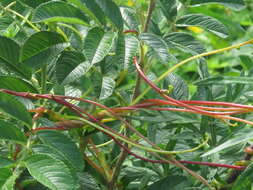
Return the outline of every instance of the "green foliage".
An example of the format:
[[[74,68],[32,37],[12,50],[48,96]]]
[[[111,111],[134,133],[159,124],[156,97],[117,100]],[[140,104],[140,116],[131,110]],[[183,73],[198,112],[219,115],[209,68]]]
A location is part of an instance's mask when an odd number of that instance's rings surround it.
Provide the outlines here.
[[[252,173],[251,154],[243,152],[244,147],[252,145],[252,83],[253,69],[252,42],[240,43],[252,39],[253,25],[253,3],[249,0],[93,0],[32,0],[1,0],[0,5],[0,189],[7,190],[21,189],[86,190],[112,189],[119,190],[209,189],[214,188],[231,190],[248,189],[252,188]],[[249,162],[249,166],[230,182],[231,173],[226,169],[210,167],[217,163],[239,169],[233,163],[244,158]],[[185,154],[170,155],[172,150]],[[164,154],[156,154],[159,150]]]

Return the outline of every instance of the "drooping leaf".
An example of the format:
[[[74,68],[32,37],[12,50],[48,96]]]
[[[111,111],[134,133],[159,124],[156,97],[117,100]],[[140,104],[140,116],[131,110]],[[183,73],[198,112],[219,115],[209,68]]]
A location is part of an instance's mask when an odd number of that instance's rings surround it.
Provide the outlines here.
[[[219,152],[225,149],[235,145],[249,141],[253,139],[252,137],[253,133],[252,131],[247,130],[247,131],[239,135],[234,136],[236,137],[231,138],[225,142],[221,144],[213,149],[203,154],[202,157],[208,156],[215,153]]]
[[[121,32],[123,29],[123,20],[119,7],[111,0],[94,0],[103,12],[111,21]]]
[[[115,85],[116,84],[114,80],[110,77],[103,77],[102,84],[102,86],[100,95],[99,99],[102,100],[107,98],[112,95],[113,91],[114,91]]]
[[[49,188],[53,190],[63,190],[61,189],[70,190],[76,190],[80,189],[79,185],[77,180],[71,171],[71,169],[67,167],[65,163],[60,160],[51,157],[47,155],[39,154],[34,154],[27,159],[25,160],[25,164],[31,176],[44,185]]]
[[[245,7],[245,4],[243,0],[193,0],[189,2],[191,3],[189,4],[194,5],[204,4],[213,3],[219,3],[234,9],[236,10],[240,10]]]
[[[19,128],[18,128],[12,124],[10,123],[8,123],[2,120],[0,120],[0,131],[1,131],[0,135],[0,139],[4,140],[13,141],[19,143],[24,143],[26,142],[26,138]]]
[[[28,113],[24,105],[20,102],[13,96],[2,93],[0,93],[0,110],[1,110],[6,113],[10,115],[10,116],[19,120],[22,121],[28,125],[31,125],[32,121],[31,115]]]
[[[81,172],[84,167],[84,163],[81,154],[79,150],[73,141],[68,138],[67,136],[62,134],[62,133],[54,131],[40,131],[42,132],[38,132],[38,135],[44,144],[51,146],[60,152],[63,157],[71,163],[72,167]]]
[[[236,180],[234,184],[233,185],[232,190],[239,190],[246,189],[244,190],[250,189],[252,188],[253,172],[253,163],[251,163],[239,176]]]
[[[94,64],[99,62],[103,60],[103,59],[109,52],[111,48],[113,39],[114,37],[114,33],[110,32],[104,33],[104,31],[99,28],[95,27],[89,31],[86,37],[84,44],[84,53],[91,64]]]
[[[191,35],[186,33],[180,32],[172,32],[174,33],[170,33],[164,36],[164,40],[165,40],[170,48],[176,48],[184,52],[187,52],[193,54],[199,54],[205,52],[205,49],[202,44],[198,41]]]
[[[173,21],[177,15],[177,1],[175,0],[160,0],[160,6],[163,13],[167,19],[169,21]]]
[[[148,190],[163,190],[168,188],[168,186],[170,190],[174,190],[183,189],[187,188],[189,184],[187,184],[187,178],[183,176],[179,176],[175,175],[176,176],[169,176],[154,183],[150,185],[147,189]]]
[[[34,22],[64,22],[72,24],[75,24],[88,25],[88,20],[86,16],[81,10],[74,6],[65,2],[61,1],[51,1],[44,3],[37,7],[35,10],[32,20]]]
[[[37,91],[31,84],[24,80],[20,78],[11,76],[0,76],[0,89],[7,89],[19,92],[29,92],[36,93]]]
[[[195,82],[196,85],[208,85],[212,84],[217,85],[234,84],[253,84],[253,78],[251,77],[241,77],[225,76],[218,76],[214,77],[211,77],[198,81]]]
[[[169,76],[166,77],[164,83],[164,87],[165,89],[170,88],[169,85],[173,86],[172,87],[172,89],[171,96],[176,99],[181,100],[187,100],[188,98],[189,91],[188,90],[188,86],[182,78],[175,74],[170,73]]]
[[[56,71],[56,77],[58,81],[58,83],[62,84],[66,84],[71,82],[73,81],[84,74],[85,74],[84,70],[82,68],[81,70],[80,64],[84,62],[85,61],[85,57],[81,53],[73,51],[64,51],[59,58],[56,64],[56,68],[55,73]]]
[[[180,19],[177,20],[176,25],[179,27],[194,26],[198,26],[203,28],[213,33],[222,38],[226,38],[229,34],[228,30],[227,30],[226,26],[216,19],[212,17],[201,14],[190,14],[182,16]]]
[[[140,39],[144,42],[150,47],[152,48],[152,49],[156,54],[158,58],[159,58],[161,62],[166,63],[168,62],[169,58],[168,47],[165,41],[160,37],[154,34],[148,33],[144,33],[140,35]]]
[[[20,50],[20,46],[16,42],[11,39],[4,37],[0,36],[0,42],[1,40],[0,47],[0,65],[2,65],[2,67],[6,67],[10,70],[16,73],[21,76],[26,78],[30,78],[30,73],[24,66],[19,63]]]
[[[14,165],[14,161],[11,160],[11,159],[3,157],[0,156],[0,168],[8,167],[12,165],[13,163]],[[1,182],[1,178],[0,180]]]
[[[41,31],[43,32],[38,32],[30,36],[25,42],[22,48],[21,59],[23,61],[27,60],[27,59],[32,57],[42,52],[47,50],[51,47],[55,45],[64,43],[65,42],[64,38],[60,35],[56,33],[47,31]]]

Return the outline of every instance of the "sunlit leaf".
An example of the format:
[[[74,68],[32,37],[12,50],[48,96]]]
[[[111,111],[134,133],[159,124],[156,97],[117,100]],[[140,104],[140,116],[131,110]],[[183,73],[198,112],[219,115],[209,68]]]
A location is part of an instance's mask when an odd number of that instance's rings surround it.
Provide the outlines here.
[[[161,62],[166,63],[168,62],[169,58],[168,47],[165,41],[160,37],[154,34],[148,33],[144,33],[140,35],[140,39],[144,42],[150,47],[152,48],[152,49],[156,54],[158,58],[159,58]]]
[[[77,190],[79,189],[79,185],[77,181],[73,175],[70,168],[60,160],[51,157],[47,155],[39,154],[35,154],[26,159],[25,164],[31,176],[44,185],[49,188],[53,190]]]
[[[211,155],[212,154],[219,152],[225,149],[235,145],[249,141],[252,139],[253,139],[252,134],[253,136],[253,132],[252,131],[248,131],[244,133],[236,136],[236,137],[231,138],[225,142],[221,144],[213,149],[203,154],[202,157]]]
[[[105,33],[104,31],[99,28],[95,27],[89,31],[86,37],[84,44],[84,53],[91,64],[94,64],[99,62],[103,60],[103,59],[109,52],[111,48],[113,39],[114,37],[114,33],[110,32]]]
[[[23,61],[36,55],[42,52],[55,45],[60,44],[65,42],[64,38],[60,35],[54,32],[42,31],[43,32],[38,32],[29,37],[25,42],[22,48],[21,59]]]
[[[223,24],[219,21],[216,19],[212,17],[200,14],[189,14],[183,16],[177,20],[176,25],[180,27],[193,26],[198,26],[202,27],[207,30],[215,34],[220,37],[225,38],[229,35],[228,31],[224,24]]]
[[[208,85],[212,84],[216,85],[233,84],[253,84],[253,78],[251,77],[240,77],[224,76],[218,76],[214,77],[211,77],[198,81],[195,82],[196,85]]]
[[[240,10],[245,7],[245,4],[243,0],[191,0],[190,3],[192,5],[206,4],[211,3],[218,3],[222,4],[226,6],[228,6],[236,10]]]
[[[31,125],[32,121],[31,115],[28,113],[24,105],[21,103],[13,96],[2,93],[0,93],[0,110],[1,110],[6,113],[12,117],[13,117],[29,125]]]
[[[41,139],[44,144],[51,146],[57,150],[63,157],[71,163],[72,167],[78,170],[82,171],[84,164],[81,154],[74,142],[67,137],[67,136],[62,134],[62,133],[54,131],[41,131],[37,133],[40,139]]]
[[[114,88],[116,83],[115,82],[112,78],[108,77],[103,77],[102,84],[102,86],[100,96],[99,98],[100,100],[105,99],[112,95]]]

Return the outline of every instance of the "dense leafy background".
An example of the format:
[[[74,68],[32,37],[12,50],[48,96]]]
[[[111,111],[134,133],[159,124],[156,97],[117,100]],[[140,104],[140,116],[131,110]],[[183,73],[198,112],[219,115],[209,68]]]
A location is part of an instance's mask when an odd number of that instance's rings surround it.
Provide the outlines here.
[[[145,0],[38,0],[34,1],[26,0],[0,0],[0,88],[12,90],[19,92],[48,93],[81,97],[100,102],[110,107],[127,106],[131,104],[137,77],[132,61],[134,56],[142,56],[143,67],[149,79],[154,80],[170,67],[188,57],[212,50],[226,47],[253,38],[253,2],[249,0],[157,0],[148,28],[144,29],[149,2]],[[74,113],[50,101],[34,101],[0,93],[0,189],[8,190],[17,189],[45,189],[62,190],[87,189],[94,190],[108,187],[108,176],[114,167],[121,149],[112,143],[93,153],[91,145],[83,146],[90,137],[96,146],[110,140],[107,136],[87,126],[83,128],[63,132],[53,131],[41,131],[28,137],[29,130],[36,127],[53,126],[61,118]],[[169,150],[181,150],[193,148],[202,142],[206,132],[212,137],[207,145],[196,151],[174,156],[178,159],[196,161],[206,161],[230,164],[243,159],[243,147],[250,144],[252,139],[252,130],[249,125],[237,123],[237,127],[233,127],[219,120],[196,114],[142,110],[126,117],[137,130],[164,149]],[[190,62],[165,78],[159,86],[165,89],[172,87],[171,97],[180,100],[194,100],[227,101],[252,105],[253,45],[247,46]],[[124,162],[115,188],[131,190],[144,189],[152,190],[179,189],[208,189],[204,185],[175,166],[164,164],[153,164],[128,156]],[[188,165],[190,169],[197,172],[215,187],[224,184],[229,173],[227,169]],[[252,163],[235,182],[233,190],[252,189]],[[43,106],[52,111],[42,114],[35,123],[29,110]],[[102,109],[83,103],[72,102],[92,114],[97,115],[102,114]],[[90,162],[84,161],[84,155],[88,157],[106,171],[99,173]],[[109,121],[108,125],[117,131],[122,124],[117,121]],[[158,94],[151,90],[143,98],[159,98]],[[132,149],[138,154],[152,158],[138,149]],[[252,121],[252,114],[238,116]],[[141,93],[147,86],[142,82],[140,88]],[[122,31],[136,30],[128,33]]]

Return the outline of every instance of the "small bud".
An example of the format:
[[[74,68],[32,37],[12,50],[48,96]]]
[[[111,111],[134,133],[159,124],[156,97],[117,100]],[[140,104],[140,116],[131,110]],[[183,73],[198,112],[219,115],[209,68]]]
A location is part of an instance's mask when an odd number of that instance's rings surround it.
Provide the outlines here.
[[[246,147],[244,150],[244,152],[250,155],[253,155],[253,149],[250,147]]]

